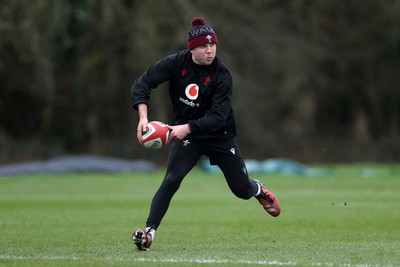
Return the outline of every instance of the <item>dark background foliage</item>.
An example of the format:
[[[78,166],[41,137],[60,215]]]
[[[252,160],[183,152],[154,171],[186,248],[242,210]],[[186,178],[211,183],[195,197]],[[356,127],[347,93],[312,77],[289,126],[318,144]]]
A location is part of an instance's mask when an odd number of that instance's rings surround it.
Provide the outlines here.
[[[246,158],[286,157],[305,162],[330,162],[397,161],[400,157],[400,2],[393,0],[374,1],[340,0],[315,1],[299,0],[192,0],[135,0],[106,1],[90,0],[50,1],[4,0],[0,2],[0,163],[43,159],[59,155],[84,153],[132,158],[151,158],[158,161],[166,157],[167,150],[156,152],[147,151],[136,142],[137,115],[130,107],[130,88],[135,79],[152,63],[169,54],[186,48],[187,30],[193,17],[202,15],[219,36],[218,55],[229,67],[234,79],[234,108],[237,115],[238,141]],[[168,122],[171,110],[165,85],[153,92],[149,119]]]

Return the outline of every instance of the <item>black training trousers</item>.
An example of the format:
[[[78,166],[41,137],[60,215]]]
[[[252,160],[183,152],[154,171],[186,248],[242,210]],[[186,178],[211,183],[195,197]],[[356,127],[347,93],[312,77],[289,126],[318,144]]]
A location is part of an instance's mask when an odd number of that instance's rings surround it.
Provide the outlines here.
[[[245,199],[249,199],[256,194],[258,187],[255,181],[249,178],[246,167],[238,146],[234,138],[228,139],[206,139],[196,140],[186,139],[174,142],[169,155],[165,177],[154,197],[151,204],[150,213],[146,223],[146,227],[151,227],[157,229],[162,219],[166,213],[172,198],[180,186],[181,182],[188,173],[197,163],[203,154],[208,156],[212,165],[218,165],[224,175],[230,189],[238,198]]]

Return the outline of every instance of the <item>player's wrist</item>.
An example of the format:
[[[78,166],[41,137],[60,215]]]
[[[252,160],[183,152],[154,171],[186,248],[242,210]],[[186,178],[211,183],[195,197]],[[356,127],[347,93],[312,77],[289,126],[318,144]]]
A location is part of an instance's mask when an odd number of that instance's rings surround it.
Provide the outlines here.
[[[191,133],[192,131],[191,127],[189,123],[186,124],[186,125],[188,129],[188,133]]]

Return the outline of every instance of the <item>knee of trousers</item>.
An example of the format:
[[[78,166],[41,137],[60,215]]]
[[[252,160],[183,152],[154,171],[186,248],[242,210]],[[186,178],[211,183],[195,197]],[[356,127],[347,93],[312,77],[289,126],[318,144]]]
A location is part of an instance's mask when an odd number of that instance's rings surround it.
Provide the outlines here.
[[[171,173],[168,173],[164,179],[163,183],[165,187],[170,188],[178,189],[181,183],[183,178],[182,178],[177,175],[175,175]]]

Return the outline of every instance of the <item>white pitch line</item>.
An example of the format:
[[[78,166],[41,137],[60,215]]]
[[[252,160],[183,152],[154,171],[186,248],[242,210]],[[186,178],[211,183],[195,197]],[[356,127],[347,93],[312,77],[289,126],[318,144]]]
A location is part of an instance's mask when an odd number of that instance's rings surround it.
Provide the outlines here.
[[[304,265],[304,262],[302,264],[290,261],[284,262],[272,260],[268,261],[260,260],[262,261],[238,260],[240,261],[229,260],[207,259],[181,259],[177,258],[163,259],[139,258],[134,258],[130,257],[126,258],[122,257],[107,257],[103,260],[110,261],[122,261],[143,262],[166,263],[184,263],[191,264],[189,263],[206,264],[221,264],[244,265],[258,265],[281,266],[293,266]],[[0,255],[0,259],[5,260],[47,260],[51,261],[58,260],[69,260],[76,261],[80,260],[87,259],[73,256],[27,256],[5,255]],[[387,265],[379,266],[381,265],[361,264],[342,264],[326,263],[317,262],[313,263],[306,263],[311,266],[326,267],[334,266],[351,267],[394,267],[394,265]]]
[[[238,261],[226,260],[204,259],[176,259],[172,258],[168,259],[161,259],[139,258],[135,258],[127,257],[129,258],[117,257],[108,257],[104,260],[111,261],[131,261],[138,262],[171,263],[187,263],[210,264],[232,264],[239,265],[237,264],[256,265],[277,265],[281,266],[286,265],[295,266],[299,264],[292,262],[268,261],[256,261],[242,260]],[[82,259],[78,257],[56,256],[18,256],[4,255],[0,255],[0,259],[17,260],[74,260],[74,261]],[[316,265],[319,266],[324,266],[322,265]]]
[[[142,262],[154,262],[175,263],[189,263],[210,264],[233,264],[237,265],[241,264],[254,265],[265,265],[286,266],[294,266],[298,265],[298,264],[294,262],[266,261],[258,261],[242,260],[238,261],[226,260],[204,259],[172,259],[174,258],[168,259],[159,259],[137,258],[132,258],[131,261]]]

